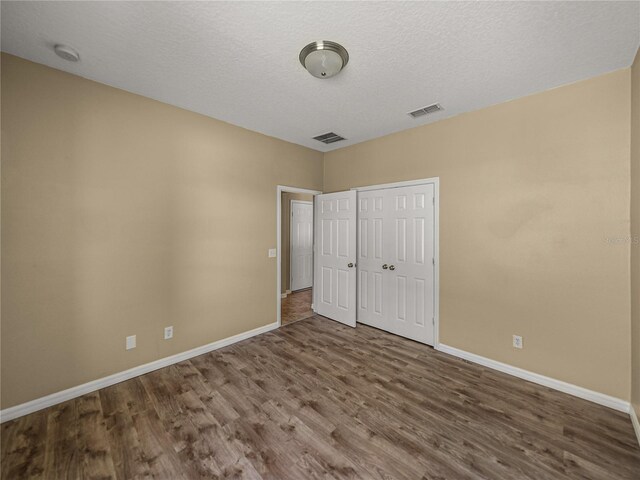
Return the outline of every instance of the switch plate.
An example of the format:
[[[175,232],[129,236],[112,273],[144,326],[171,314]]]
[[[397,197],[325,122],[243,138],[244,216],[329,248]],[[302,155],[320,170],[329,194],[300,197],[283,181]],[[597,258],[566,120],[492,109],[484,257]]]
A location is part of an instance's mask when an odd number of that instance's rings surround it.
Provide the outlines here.
[[[269,249],[268,253],[268,257],[271,258],[275,258],[277,254],[277,251],[274,247],[273,249]]]
[[[130,350],[131,349],[136,348],[136,335],[131,335],[133,336],[127,336],[126,339],[126,350]]]
[[[518,349],[522,349],[523,347],[523,340],[522,336],[517,335],[513,335],[513,347]]]
[[[170,339],[173,337],[173,326],[169,326],[164,328],[164,338],[165,340]]]

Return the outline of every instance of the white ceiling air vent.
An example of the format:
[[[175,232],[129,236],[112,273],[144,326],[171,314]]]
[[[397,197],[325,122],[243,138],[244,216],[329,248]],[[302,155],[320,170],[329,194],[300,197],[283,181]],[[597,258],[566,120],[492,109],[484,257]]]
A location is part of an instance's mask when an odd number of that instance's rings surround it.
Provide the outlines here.
[[[440,104],[434,104],[427,106],[408,113],[408,114],[414,118],[422,117],[422,116],[438,112],[438,111],[442,111],[443,109]]]
[[[312,138],[316,140],[317,140],[326,144],[329,144],[344,140],[345,140],[345,138],[333,132],[328,132],[330,133],[323,134]]]

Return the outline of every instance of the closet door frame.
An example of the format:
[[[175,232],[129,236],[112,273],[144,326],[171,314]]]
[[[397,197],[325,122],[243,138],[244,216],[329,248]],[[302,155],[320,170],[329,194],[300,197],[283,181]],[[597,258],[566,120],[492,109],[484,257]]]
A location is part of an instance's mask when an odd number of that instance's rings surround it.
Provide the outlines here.
[[[437,350],[439,349],[439,177],[390,183],[357,187],[350,190],[363,191],[413,186],[428,184],[433,184],[434,190],[434,343],[433,347]]]

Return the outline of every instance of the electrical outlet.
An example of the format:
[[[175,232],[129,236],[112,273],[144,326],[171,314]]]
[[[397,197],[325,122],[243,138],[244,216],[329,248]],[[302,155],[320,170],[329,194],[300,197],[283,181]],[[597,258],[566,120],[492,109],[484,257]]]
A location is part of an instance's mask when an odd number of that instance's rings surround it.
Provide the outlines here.
[[[268,257],[271,258],[275,258],[277,255],[277,250],[274,248],[268,250]]]
[[[164,328],[164,338],[165,340],[170,339],[173,337],[173,326],[169,326]]]
[[[136,348],[136,335],[131,335],[133,336],[127,336],[126,339],[126,350],[130,350],[131,349]]]
[[[517,335],[513,335],[513,347],[518,349],[522,349],[523,347],[523,340],[522,336]]]

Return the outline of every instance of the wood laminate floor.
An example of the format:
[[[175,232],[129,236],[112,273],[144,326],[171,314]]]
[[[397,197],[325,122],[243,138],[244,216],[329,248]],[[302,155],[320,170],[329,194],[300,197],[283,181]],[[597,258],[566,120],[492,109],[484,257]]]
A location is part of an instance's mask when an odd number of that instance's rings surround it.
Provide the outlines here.
[[[200,479],[342,479],[594,479],[640,479],[640,452],[628,415],[448,356],[425,346],[362,325],[353,329],[315,315],[271,332],[75,399],[2,425],[2,479]]]
[[[281,300],[281,324],[284,325],[313,316],[314,313],[311,308],[312,300],[312,288],[293,292],[287,295],[287,297]]]

